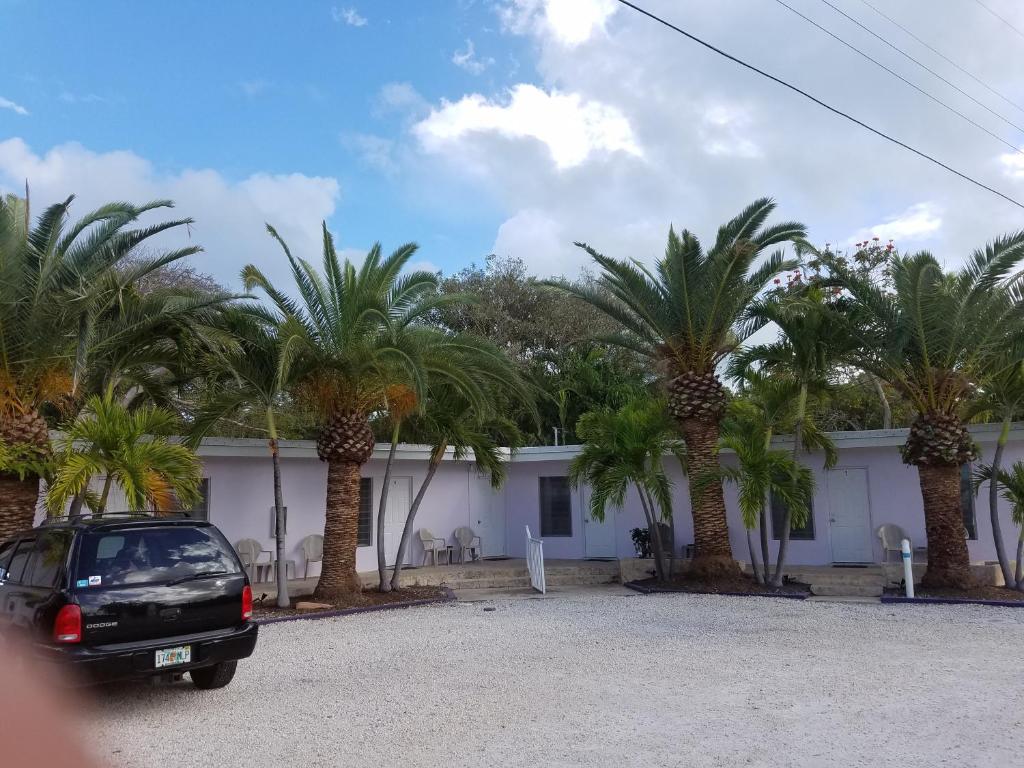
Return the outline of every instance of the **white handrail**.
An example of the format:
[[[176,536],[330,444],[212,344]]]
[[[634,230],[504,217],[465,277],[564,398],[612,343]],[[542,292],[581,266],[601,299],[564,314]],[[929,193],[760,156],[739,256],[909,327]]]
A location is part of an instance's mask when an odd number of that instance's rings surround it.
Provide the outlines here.
[[[544,567],[543,544],[543,540],[532,537],[529,526],[526,527],[527,563],[531,584],[533,588],[542,594],[546,594],[546,584]]]

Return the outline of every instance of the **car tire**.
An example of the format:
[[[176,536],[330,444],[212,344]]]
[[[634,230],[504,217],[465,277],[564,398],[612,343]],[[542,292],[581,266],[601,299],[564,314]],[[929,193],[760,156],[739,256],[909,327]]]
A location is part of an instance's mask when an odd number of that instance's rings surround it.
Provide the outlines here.
[[[211,666],[191,670],[190,674],[193,683],[198,689],[207,690],[221,688],[230,683],[234,676],[238,661],[224,661]]]

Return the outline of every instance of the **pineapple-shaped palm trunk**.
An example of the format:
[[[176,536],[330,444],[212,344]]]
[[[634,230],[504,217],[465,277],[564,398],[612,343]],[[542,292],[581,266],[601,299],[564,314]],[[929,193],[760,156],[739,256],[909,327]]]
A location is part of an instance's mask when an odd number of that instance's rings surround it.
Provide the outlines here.
[[[336,600],[360,593],[362,587],[356,568],[361,468],[371,457],[374,447],[374,438],[367,417],[360,412],[346,411],[335,414],[321,431],[317,443],[318,457],[328,464],[323,560],[321,575],[314,593],[315,599]]]
[[[722,482],[708,483],[701,478],[720,475],[719,454],[720,423],[726,407],[725,390],[713,371],[699,373],[691,370],[678,373],[667,382],[668,408],[678,425],[685,443],[694,533],[695,554],[688,573],[693,577],[704,581],[738,576],[739,571],[731,550]]]
[[[904,461],[917,467],[923,500],[928,548],[928,566],[921,584],[927,587],[952,588],[966,588],[971,584],[970,565],[961,502],[961,466],[977,458],[977,449],[961,419],[954,415],[940,413],[920,414],[912,425],[902,452]]]
[[[39,476],[27,473],[23,478],[13,473],[0,473],[0,542],[17,532],[31,528],[39,505]],[[48,454],[50,445],[47,424],[35,409],[30,409],[24,412],[11,412],[0,415],[0,444],[14,448],[24,448],[28,455],[35,453],[42,459]]]

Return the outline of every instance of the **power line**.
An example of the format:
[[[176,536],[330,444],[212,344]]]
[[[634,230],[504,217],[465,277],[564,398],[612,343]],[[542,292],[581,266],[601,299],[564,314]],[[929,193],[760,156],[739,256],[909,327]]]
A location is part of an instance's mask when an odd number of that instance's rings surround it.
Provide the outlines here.
[[[680,34],[690,40],[737,64],[766,78],[804,97],[831,112],[898,146],[903,148],[978,187],[987,191],[1024,210],[1023,203],[957,170],[937,159],[828,104],[820,99],[780,78],[756,67],[686,31],[672,23],[636,5],[628,0],[616,0],[621,4]]]
[[[898,22],[867,0],[860,0],[863,4],[901,30],[910,37],[955,68],[979,84],[1011,106],[1024,112],[1024,107],[1011,99],[982,80],[918,36],[905,26]]]
[[[1019,36],[1024,37],[1024,31],[1015,26],[1007,19],[996,12],[989,6],[979,0],[975,0],[976,3],[1012,30]]]
[[[1020,132],[1024,133],[1024,128],[1014,123],[943,76],[906,52],[833,4],[830,0],[822,0],[820,1],[904,57],[940,80],[1008,125]]]
[[[927,97],[944,109],[951,112],[962,120],[972,125],[980,131],[986,133],[1001,144],[1005,145],[1014,151],[1024,154],[1024,150],[1012,142],[1008,141],[994,131],[990,130],[977,121],[972,119],[956,108],[952,107],[941,99],[905,77],[895,70],[888,67],[877,59],[870,56],[856,46],[848,42],[810,17],[803,14],[784,0],[775,0],[779,5],[798,16],[812,26],[816,27],[833,39],[842,44],[858,55],[866,59],[876,66],[908,85],[923,96]],[[1024,127],[1018,130],[1024,131]]]

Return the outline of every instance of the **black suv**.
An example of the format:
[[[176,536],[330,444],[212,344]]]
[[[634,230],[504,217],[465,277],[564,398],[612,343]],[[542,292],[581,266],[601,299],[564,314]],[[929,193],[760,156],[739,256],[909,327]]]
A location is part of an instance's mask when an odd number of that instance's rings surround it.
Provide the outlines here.
[[[81,517],[51,522],[0,544],[0,633],[27,639],[44,662],[68,662],[92,682],[179,675],[187,670],[198,689],[219,688],[231,682],[238,660],[252,655],[259,627],[252,620],[252,591],[240,559],[217,528],[207,522],[178,518],[108,515],[99,518]]]

